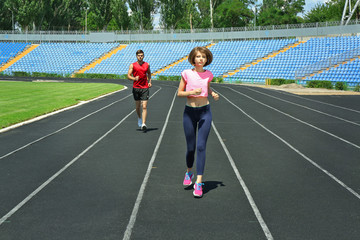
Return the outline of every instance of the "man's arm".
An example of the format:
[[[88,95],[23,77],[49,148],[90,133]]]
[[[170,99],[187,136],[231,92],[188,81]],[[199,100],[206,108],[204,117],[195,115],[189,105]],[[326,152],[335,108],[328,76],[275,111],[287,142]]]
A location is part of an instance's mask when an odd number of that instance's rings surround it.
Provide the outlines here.
[[[152,86],[151,79],[151,74],[150,65],[149,63],[147,72],[148,82],[148,86],[151,87]]]
[[[138,76],[134,77],[133,76],[133,64],[130,64],[127,76],[129,80],[136,81],[140,78]]]

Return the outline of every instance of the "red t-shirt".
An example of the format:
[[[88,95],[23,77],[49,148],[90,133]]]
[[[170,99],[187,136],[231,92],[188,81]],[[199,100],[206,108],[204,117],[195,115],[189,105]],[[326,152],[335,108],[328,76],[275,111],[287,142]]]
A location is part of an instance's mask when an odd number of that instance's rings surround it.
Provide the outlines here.
[[[139,80],[137,81],[133,81],[133,88],[139,88],[143,89],[145,88],[149,88],[148,85],[147,74],[146,74],[149,68],[149,64],[147,62],[143,62],[143,63],[141,66],[138,62],[134,62],[136,63],[133,63],[133,75],[134,77],[139,76]]]

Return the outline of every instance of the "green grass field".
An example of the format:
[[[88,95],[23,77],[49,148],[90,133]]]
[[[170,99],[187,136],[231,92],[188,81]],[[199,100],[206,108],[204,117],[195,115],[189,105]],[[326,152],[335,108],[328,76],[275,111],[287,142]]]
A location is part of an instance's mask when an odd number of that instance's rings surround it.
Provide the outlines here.
[[[81,101],[87,100],[112,92],[122,89],[123,86],[116,84],[88,83],[73,83],[51,82],[0,82],[0,129],[35,117],[79,103]]]

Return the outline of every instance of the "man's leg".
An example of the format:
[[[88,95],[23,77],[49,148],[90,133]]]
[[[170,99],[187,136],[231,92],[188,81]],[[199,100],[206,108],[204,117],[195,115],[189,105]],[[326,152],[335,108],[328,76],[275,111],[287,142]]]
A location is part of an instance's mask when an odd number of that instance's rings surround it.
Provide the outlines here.
[[[138,116],[138,118],[141,118],[141,101],[139,100],[140,101],[135,101],[136,108],[136,112]]]
[[[147,112],[147,102],[149,101],[145,100],[140,102],[142,103],[142,123],[145,124],[146,124]]]
[[[141,103],[140,99],[138,102],[136,99],[135,103],[136,107],[136,114],[137,112],[138,119],[137,124],[138,122],[138,127],[142,128],[140,127],[142,126],[141,111]]]

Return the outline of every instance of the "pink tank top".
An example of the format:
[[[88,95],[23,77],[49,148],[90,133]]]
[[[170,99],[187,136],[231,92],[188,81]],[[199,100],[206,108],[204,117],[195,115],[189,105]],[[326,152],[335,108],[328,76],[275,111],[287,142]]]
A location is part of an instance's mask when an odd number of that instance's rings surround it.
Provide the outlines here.
[[[205,70],[205,72],[197,72],[191,69],[187,69],[182,72],[181,75],[186,83],[186,91],[190,91],[199,88],[203,89],[200,95],[191,95],[187,97],[207,97],[208,95],[208,83],[212,81],[213,77],[213,75],[209,70]]]

